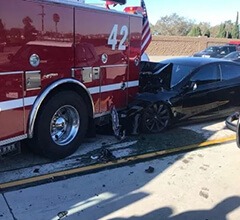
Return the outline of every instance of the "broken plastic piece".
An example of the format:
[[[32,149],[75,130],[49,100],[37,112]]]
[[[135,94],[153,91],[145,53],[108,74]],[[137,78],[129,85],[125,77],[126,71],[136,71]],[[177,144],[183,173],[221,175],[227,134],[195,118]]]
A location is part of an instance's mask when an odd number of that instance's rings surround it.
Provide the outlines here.
[[[68,211],[62,211],[57,214],[57,215],[59,218],[59,220],[65,217],[67,217]]]
[[[153,173],[154,172],[154,168],[151,166],[150,166],[144,171],[147,173]]]

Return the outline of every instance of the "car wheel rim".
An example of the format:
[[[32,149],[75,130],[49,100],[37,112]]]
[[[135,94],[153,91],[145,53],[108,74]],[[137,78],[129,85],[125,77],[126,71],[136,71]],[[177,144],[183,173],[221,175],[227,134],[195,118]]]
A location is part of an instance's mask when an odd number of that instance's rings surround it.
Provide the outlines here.
[[[50,132],[52,139],[57,145],[62,145],[60,146],[66,145],[72,141],[76,136],[78,132],[80,124],[80,118],[77,110],[72,106],[66,105],[67,106],[63,106],[56,111],[52,118],[50,125]]]
[[[145,115],[145,125],[148,131],[152,133],[156,133],[161,131],[167,127],[169,123],[170,117],[169,111],[166,105],[165,105],[161,103],[157,103],[152,105],[146,110]]]

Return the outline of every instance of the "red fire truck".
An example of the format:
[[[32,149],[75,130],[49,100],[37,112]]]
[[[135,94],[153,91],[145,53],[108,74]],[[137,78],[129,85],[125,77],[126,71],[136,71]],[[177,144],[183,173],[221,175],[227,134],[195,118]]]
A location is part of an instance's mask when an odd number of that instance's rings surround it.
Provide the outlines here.
[[[86,134],[91,133],[96,124],[100,124],[107,121],[113,106],[118,110],[124,109],[134,97],[138,90],[139,64],[141,53],[141,43],[142,17],[138,15],[125,13],[85,4],[77,0],[0,0],[0,39],[4,47],[0,52],[0,148],[2,153],[12,149],[16,143],[27,139],[29,145],[34,151],[52,159],[57,159],[65,157],[73,153],[78,147]]]

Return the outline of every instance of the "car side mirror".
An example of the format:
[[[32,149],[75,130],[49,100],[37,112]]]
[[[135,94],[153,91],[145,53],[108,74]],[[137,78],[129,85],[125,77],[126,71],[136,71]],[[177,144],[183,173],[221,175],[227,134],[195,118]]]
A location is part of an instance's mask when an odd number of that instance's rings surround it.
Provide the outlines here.
[[[197,87],[197,82],[193,81],[190,81],[190,82],[186,84],[186,85],[181,88],[184,90],[193,90],[193,91],[197,89],[198,85]]]
[[[197,89],[198,87],[198,86],[196,82],[192,82],[191,87],[193,91]]]

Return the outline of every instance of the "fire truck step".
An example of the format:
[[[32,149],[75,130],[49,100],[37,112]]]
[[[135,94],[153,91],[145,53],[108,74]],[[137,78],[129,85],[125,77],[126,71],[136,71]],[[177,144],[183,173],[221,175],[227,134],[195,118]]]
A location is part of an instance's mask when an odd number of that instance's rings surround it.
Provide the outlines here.
[[[15,142],[17,143],[8,144],[10,145],[5,145],[0,147],[0,159],[2,159],[6,157],[13,156],[21,153],[21,146],[19,142]]]

